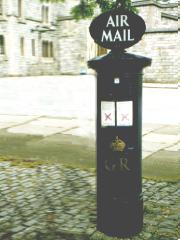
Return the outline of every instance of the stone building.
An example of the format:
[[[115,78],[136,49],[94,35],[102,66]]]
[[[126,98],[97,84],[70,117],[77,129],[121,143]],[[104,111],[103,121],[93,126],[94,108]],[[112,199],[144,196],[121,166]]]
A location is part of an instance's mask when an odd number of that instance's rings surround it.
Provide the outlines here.
[[[51,2],[47,0],[42,1],[40,0],[0,0],[0,76],[17,76],[57,74],[79,74],[81,70],[82,61],[86,62],[87,35],[88,23],[85,21],[75,22],[70,15],[70,10],[72,6],[72,1],[69,0],[65,3],[60,4]],[[73,0],[74,5],[78,3],[78,0]]]
[[[179,46],[180,40],[178,37],[179,26],[178,25],[178,7],[176,3],[159,3],[149,0],[145,1],[134,2],[134,5],[139,9],[139,15],[141,15],[145,21],[147,29],[145,34],[140,42],[129,49],[128,51],[138,52],[144,55],[152,58],[152,66],[144,69],[145,77],[145,81],[152,82],[158,82],[177,83],[180,79],[180,75],[178,69],[179,63]]]
[[[106,51],[97,46],[90,37],[88,29],[91,20],[87,20],[75,21],[71,16],[70,11],[72,4],[76,5],[79,0],[67,0],[63,3],[51,3],[47,0],[0,0],[0,76],[50,75],[67,74],[74,74],[91,73],[91,70],[87,69],[86,61]],[[177,82],[179,75],[176,64],[178,64],[178,29],[177,4],[173,3],[157,3],[152,0],[137,1],[133,4],[138,8],[140,14],[144,19],[147,26],[147,30],[141,42],[140,42],[127,51],[138,52],[143,55],[148,56],[153,58],[153,65],[145,70],[145,81],[158,82]]]
[[[57,6],[51,5],[47,1],[42,3],[38,0],[28,1],[30,0],[0,0],[0,71],[1,76],[35,75],[45,73],[52,74],[59,73],[59,64],[56,60],[58,57],[58,47],[56,27],[56,19],[58,15],[58,11]]]

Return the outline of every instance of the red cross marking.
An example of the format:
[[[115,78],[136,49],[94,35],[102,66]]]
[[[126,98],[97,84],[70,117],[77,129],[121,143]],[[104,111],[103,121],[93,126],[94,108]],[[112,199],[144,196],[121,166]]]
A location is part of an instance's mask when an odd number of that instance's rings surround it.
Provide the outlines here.
[[[107,114],[105,112],[105,121],[109,120],[113,120],[111,118],[111,113]]]
[[[122,116],[122,121],[127,120],[128,122],[129,118],[128,120],[128,114],[121,114]]]

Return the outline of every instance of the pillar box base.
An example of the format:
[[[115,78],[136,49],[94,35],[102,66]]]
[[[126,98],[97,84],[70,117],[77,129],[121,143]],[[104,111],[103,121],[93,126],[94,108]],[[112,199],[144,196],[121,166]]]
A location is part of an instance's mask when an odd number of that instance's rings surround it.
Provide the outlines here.
[[[109,201],[109,206],[113,206],[113,209],[107,209],[103,212],[104,211],[101,211],[98,223],[97,228],[98,231],[102,232],[107,235],[113,237],[124,237],[124,238],[133,236],[137,234],[142,231],[143,225],[143,202],[142,200],[131,202],[126,201],[122,201],[118,199],[113,199],[110,203]],[[109,224],[112,223],[114,224]]]

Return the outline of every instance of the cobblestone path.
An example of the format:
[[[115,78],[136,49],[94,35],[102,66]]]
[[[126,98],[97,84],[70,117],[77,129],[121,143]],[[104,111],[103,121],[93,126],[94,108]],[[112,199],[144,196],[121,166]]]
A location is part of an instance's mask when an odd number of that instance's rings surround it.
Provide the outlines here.
[[[93,174],[77,169],[69,169],[59,166],[42,166],[37,168],[31,169],[15,167],[11,167],[9,162],[4,162],[0,164],[0,240],[85,240],[93,240],[104,239],[99,237],[99,233],[95,233],[96,217],[96,199],[95,178]],[[143,180],[143,187],[145,203],[144,216],[144,229],[142,233],[131,239],[135,240],[146,239],[157,240],[178,240],[178,183],[173,183],[159,182]]]

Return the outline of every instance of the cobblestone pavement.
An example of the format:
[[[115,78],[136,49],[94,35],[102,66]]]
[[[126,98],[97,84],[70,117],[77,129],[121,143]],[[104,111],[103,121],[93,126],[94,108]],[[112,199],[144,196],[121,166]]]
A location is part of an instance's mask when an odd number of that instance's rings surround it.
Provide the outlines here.
[[[108,238],[99,238],[99,233],[95,233],[96,217],[96,200],[95,177],[93,173],[89,173],[78,169],[70,169],[59,166],[43,166],[31,169],[26,168],[12,167],[9,162],[2,162],[0,165],[0,240],[82,240],[91,239],[96,240],[100,239],[102,240]],[[178,240],[178,183],[157,182],[143,179],[144,202],[144,229],[142,233],[130,239],[137,240],[141,239],[162,240]]]

